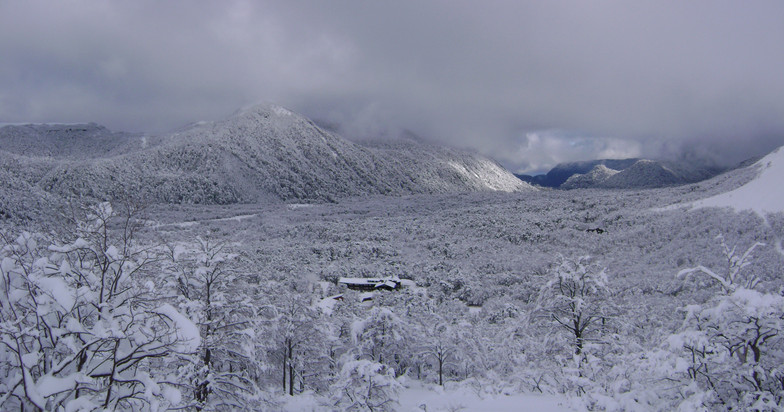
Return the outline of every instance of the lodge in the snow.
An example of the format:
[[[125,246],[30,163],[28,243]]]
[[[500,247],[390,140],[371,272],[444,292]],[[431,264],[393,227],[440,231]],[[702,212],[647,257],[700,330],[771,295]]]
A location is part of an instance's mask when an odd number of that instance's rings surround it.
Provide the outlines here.
[[[408,279],[401,279],[396,276],[391,277],[375,278],[349,278],[345,277],[339,278],[338,283],[340,285],[344,285],[349,289],[361,291],[391,290],[395,290],[409,286],[415,286],[414,282]]]

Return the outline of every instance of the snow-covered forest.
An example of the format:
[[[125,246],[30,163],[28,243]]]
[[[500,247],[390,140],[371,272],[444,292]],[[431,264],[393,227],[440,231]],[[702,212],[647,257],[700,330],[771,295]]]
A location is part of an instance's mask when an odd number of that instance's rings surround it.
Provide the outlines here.
[[[0,273],[0,408],[4,410],[184,409],[331,410],[399,410],[410,404],[417,410],[438,410],[426,401],[412,403],[411,395],[454,390],[487,400],[524,395],[553,396],[559,408],[581,410],[779,410],[784,402],[784,296],[782,292],[784,216],[728,208],[675,206],[727,192],[753,179],[756,169],[740,169],[699,184],[651,190],[587,190],[362,197],[331,203],[268,203],[245,205],[155,205],[120,200],[73,205],[69,212],[34,220],[3,219]],[[354,291],[338,284],[341,277],[407,278],[417,284],[394,290]],[[444,409],[461,410],[459,401]]]

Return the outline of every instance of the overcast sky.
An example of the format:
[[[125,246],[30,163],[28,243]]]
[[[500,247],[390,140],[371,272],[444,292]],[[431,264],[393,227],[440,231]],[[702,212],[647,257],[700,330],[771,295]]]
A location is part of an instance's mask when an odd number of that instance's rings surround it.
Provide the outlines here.
[[[98,122],[116,130],[163,132],[197,120],[218,120],[255,101],[275,102],[307,116],[339,124],[351,137],[371,137],[407,129],[424,137],[475,149],[494,158],[516,172],[545,170],[558,162],[603,157],[666,157],[689,156],[733,163],[784,144],[784,1],[454,1],[97,1],[79,0],[45,1],[0,0],[0,122]]]

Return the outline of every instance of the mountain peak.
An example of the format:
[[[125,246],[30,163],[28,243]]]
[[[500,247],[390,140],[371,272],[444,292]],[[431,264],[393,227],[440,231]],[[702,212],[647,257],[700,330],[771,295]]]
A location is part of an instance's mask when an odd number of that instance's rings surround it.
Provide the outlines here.
[[[288,109],[275,103],[267,102],[261,102],[246,106],[235,112],[230,118],[252,116],[259,116],[268,117],[272,116],[277,117],[289,117],[293,116],[300,117],[300,116]]]

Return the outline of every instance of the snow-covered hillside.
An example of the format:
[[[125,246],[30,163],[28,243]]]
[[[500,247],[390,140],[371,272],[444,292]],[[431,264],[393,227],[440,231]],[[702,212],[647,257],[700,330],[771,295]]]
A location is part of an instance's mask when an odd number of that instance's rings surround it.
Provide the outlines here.
[[[0,129],[0,153],[6,163],[13,162],[22,180],[47,192],[67,197],[75,196],[105,199],[129,196],[151,202],[220,204],[266,200],[332,200],[349,196],[376,194],[393,195],[491,190],[514,191],[532,188],[490,160],[478,155],[420,144],[397,149],[365,147],[317,127],[312,121],[281,107],[273,105],[259,105],[244,109],[221,121],[196,123],[167,136],[151,137],[111,132],[97,125],[69,125],[7,126]]]
[[[705,199],[693,203],[693,207],[729,207],[738,210],[752,210],[762,215],[769,213],[784,212],[784,186],[782,182],[784,175],[784,147],[780,147],[749,167],[757,170],[758,175],[747,183],[736,189]]]
[[[25,156],[38,157],[48,157],[68,159],[83,159],[113,156],[144,148],[152,138],[140,134],[121,132],[113,132],[103,126],[93,123],[86,124],[40,124],[10,125],[0,128],[0,149],[7,152]]]

